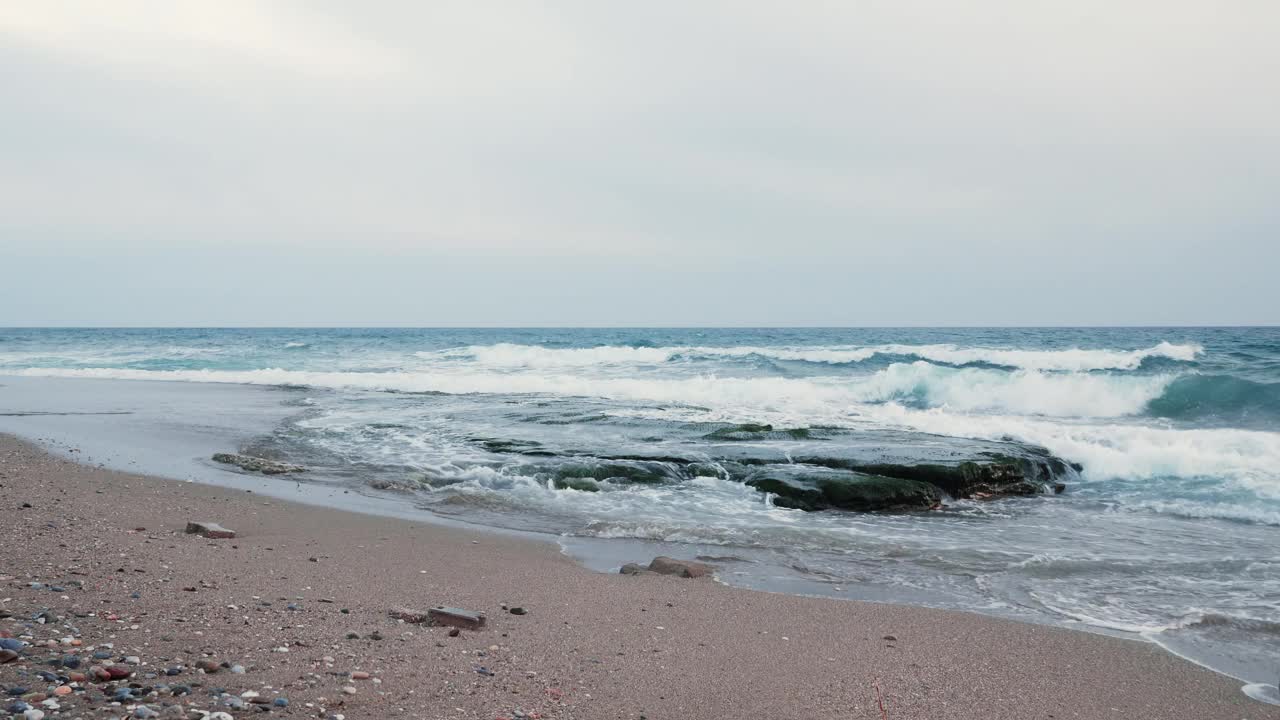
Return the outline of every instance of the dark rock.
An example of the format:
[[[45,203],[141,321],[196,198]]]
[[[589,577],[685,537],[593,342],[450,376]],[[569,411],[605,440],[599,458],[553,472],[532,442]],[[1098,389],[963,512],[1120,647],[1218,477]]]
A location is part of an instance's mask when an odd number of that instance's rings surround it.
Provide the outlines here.
[[[774,505],[809,511],[836,509],[856,511],[878,511],[911,509],[922,510],[934,507],[941,503],[942,493],[938,488],[926,482],[866,474],[857,472],[810,467],[780,467],[759,472],[747,480],[747,484],[761,491],[775,494]]]
[[[111,679],[121,679],[129,677],[133,672],[132,668],[126,665],[109,665],[105,669]]]
[[[219,453],[212,456],[212,460],[220,463],[233,465],[250,472],[258,472],[269,475],[291,473],[305,472],[306,468],[276,461],[244,455],[225,453]]]
[[[713,570],[712,566],[700,562],[679,560],[664,556],[660,556],[653,559],[647,569],[656,573],[687,578],[697,578],[711,574]]]
[[[460,634],[460,628],[455,627],[448,630],[448,637],[458,637]]]
[[[228,539],[237,537],[235,532],[212,522],[188,522],[186,526],[186,533],[191,534],[198,534],[206,538],[221,539]]]
[[[517,606],[510,608],[509,613],[513,615],[527,615],[527,610],[522,607]]]
[[[21,650],[26,644],[25,642],[12,638],[0,638],[0,649],[14,651]]]
[[[649,572],[646,567],[636,563],[627,563],[620,568],[620,574],[629,575],[638,575],[644,573]]]

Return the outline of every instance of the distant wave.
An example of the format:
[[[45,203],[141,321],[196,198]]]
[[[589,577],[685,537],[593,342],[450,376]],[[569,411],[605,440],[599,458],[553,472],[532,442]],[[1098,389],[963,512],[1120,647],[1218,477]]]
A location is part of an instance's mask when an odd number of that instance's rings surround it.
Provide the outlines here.
[[[1133,370],[1138,368],[1146,358],[1165,358],[1182,362],[1194,361],[1203,350],[1201,346],[1193,344],[1178,345],[1162,342],[1153,347],[1135,350],[1083,349],[1029,350],[973,347],[967,348],[947,344],[915,345],[758,347],[754,346],[714,347],[699,346],[665,347],[603,346],[588,348],[553,348],[505,343],[417,353],[420,359],[456,361],[469,360],[481,367],[512,369],[524,368],[589,367],[603,365],[654,365],[685,359],[738,358],[759,357],[774,360],[840,365],[864,362],[876,356],[911,358],[958,366],[982,364],[1041,371]]]

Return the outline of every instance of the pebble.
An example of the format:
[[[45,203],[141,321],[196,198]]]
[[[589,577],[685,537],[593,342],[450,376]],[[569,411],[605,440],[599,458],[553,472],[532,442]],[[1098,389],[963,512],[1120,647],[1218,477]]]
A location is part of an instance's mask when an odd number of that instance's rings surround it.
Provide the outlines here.
[[[0,649],[13,651],[20,650],[27,644],[25,642],[12,638],[0,638]]]
[[[243,666],[238,664],[233,664],[230,669],[230,672],[234,674],[245,674],[246,670]]]
[[[22,701],[15,701],[5,708],[6,713],[13,715],[21,714],[30,708],[30,705]]]
[[[23,712],[23,716],[24,720],[42,720],[45,716],[44,712],[34,708],[30,708]]]
[[[277,707],[288,707],[289,703],[288,699],[283,697],[275,698],[272,704]]]
[[[519,606],[510,608],[509,613],[515,615],[523,615],[527,614],[527,610],[524,608]]]
[[[128,656],[124,658],[124,663],[131,665],[140,665],[141,661],[140,657],[136,656]]]
[[[363,671],[355,671],[350,674],[352,679],[357,680],[366,680],[370,678],[370,673]]]
[[[357,693],[357,689],[353,686],[344,686],[341,691],[345,694],[353,695]]]
[[[105,651],[95,651],[92,658],[101,660],[105,659],[109,659],[112,657],[112,653]]]
[[[133,718],[139,718],[144,719],[158,717],[160,713],[144,705],[136,707],[133,714]]]
[[[207,716],[206,716],[205,720],[234,720],[233,716],[228,713],[219,711],[211,713]]]
[[[168,676],[175,676],[180,674],[183,670],[182,666],[175,666],[166,669],[164,673]]]
[[[19,655],[17,652],[9,649],[0,649],[0,664],[5,664],[18,659]]]

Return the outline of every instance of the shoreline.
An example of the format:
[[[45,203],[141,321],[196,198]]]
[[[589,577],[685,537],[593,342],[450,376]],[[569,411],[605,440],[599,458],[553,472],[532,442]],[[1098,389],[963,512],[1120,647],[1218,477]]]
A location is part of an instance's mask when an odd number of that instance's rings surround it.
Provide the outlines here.
[[[209,687],[289,699],[276,715],[307,717],[452,717],[641,718],[718,718],[736,710],[787,718],[880,717],[877,686],[889,718],[1012,718],[1121,717],[1280,718],[1280,708],[1248,699],[1239,682],[1185,661],[1150,643],[947,610],[759,592],[699,579],[601,574],[581,566],[550,542],[294,503],[246,491],[94,468],[58,458],[21,439],[0,434],[0,494],[10,521],[0,526],[5,552],[2,629],[17,635],[28,623],[36,641],[67,634],[60,622],[37,625],[28,619],[42,609],[73,619],[84,648],[113,641],[112,654],[140,657],[139,672],[182,664],[178,680],[198,690],[178,697],[158,694],[148,706],[178,717],[165,703],[216,711]],[[402,624],[386,615],[393,605],[423,609],[444,604],[487,613],[487,628],[450,637],[446,629]],[[62,716],[98,716],[102,694],[95,688],[60,698]],[[40,668],[29,659],[0,665],[0,685],[47,685],[30,675]],[[191,520],[218,522],[238,532],[235,540],[209,540],[182,532]],[[210,676],[189,669],[206,656],[244,666],[246,673]],[[529,609],[522,617],[502,612],[502,603]],[[62,584],[63,593],[29,587],[30,583]],[[140,683],[177,682],[161,673]],[[352,680],[351,672],[372,674],[369,680]]]

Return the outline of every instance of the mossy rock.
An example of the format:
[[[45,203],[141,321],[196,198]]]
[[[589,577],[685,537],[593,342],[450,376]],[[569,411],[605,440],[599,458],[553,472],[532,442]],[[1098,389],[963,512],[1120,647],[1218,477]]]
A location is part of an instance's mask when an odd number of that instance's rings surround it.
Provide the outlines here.
[[[596,464],[565,465],[557,468],[554,480],[558,482],[573,480],[614,481],[641,484],[662,484],[672,479],[659,466],[647,465],[634,465],[619,463],[602,463]]]
[[[775,494],[774,504],[783,507],[811,511],[834,509],[858,511],[922,510],[932,508],[941,502],[942,495],[938,488],[928,483],[913,480],[847,472],[818,472],[780,476],[764,472],[746,483],[761,491]]]

